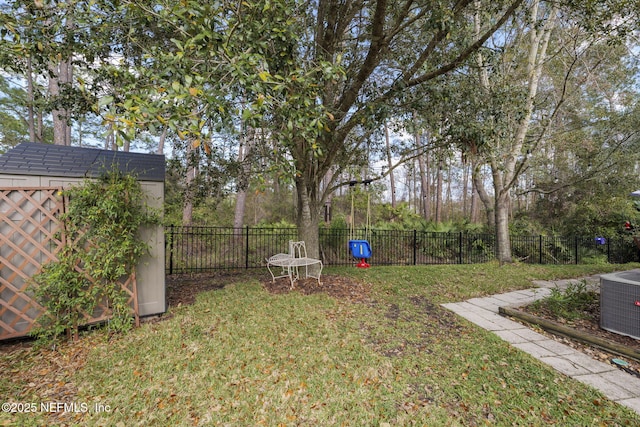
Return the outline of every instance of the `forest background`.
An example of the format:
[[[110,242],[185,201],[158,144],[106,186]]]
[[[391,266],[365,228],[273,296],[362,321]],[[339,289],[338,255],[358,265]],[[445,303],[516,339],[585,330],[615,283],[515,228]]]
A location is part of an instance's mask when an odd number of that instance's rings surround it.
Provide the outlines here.
[[[233,226],[258,225],[295,226],[314,256],[320,226],[364,226],[369,208],[372,227],[437,231],[495,231],[500,262],[511,262],[510,234],[613,236],[626,232],[625,222],[640,223],[640,214],[630,193],[640,188],[639,32],[640,0],[579,1],[575,0],[466,0],[450,1],[320,0],[200,1],[0,0],[0,154],[23,140],[167,154],[166,224]]]

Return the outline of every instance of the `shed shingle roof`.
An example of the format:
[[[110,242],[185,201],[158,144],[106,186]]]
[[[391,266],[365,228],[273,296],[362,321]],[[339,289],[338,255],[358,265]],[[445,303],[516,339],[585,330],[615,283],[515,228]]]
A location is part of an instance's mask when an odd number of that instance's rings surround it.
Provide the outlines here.
[[[114,151],[80,147],[62,146],[38,143],[22,143],[0,156],[0,174],[31,175],[82,178],[93,178],[98,177],[115,166],[124,173],[131,173],[135,175],[142,181],[155,181],[162,182],[165,178],[165,158],[161,155]]]

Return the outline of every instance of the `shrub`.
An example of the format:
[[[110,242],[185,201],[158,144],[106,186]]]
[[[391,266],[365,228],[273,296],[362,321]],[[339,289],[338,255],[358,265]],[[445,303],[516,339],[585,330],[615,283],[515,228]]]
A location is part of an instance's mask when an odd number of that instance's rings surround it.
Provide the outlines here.
[[[537,301],[532,304],[533,307],[538,309],[543,308],[548,310],[557,317],[571,321],[579,319],[585,319],[590,317],[591,309],[594,304],[598,304],[598,298],[595,292],[588,290],[586,281],[582,280],[583,281],[570,283],[564,291],[557,288],[553,288],[549,297]]]

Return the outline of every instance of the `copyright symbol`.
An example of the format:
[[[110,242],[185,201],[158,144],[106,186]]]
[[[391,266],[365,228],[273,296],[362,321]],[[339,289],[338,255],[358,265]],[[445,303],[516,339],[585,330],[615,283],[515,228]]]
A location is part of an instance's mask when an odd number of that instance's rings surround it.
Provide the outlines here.
[[[2,412],[10,412],[11,408],[11,404],[7,402],[6,402],[2,404]]]

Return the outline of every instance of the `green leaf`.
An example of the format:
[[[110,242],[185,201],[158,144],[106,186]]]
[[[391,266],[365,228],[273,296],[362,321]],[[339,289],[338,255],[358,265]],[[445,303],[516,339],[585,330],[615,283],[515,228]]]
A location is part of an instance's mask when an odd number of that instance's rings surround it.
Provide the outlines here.
[[[99,97],[98,103],[99,107],[102,107],[113,103],[115,97],[108,95],[100,98]]]
[[[170,39],[178,48],[181,52],[183,50],[183,46],[181,41],[177,39],[173,38],[171,39]]]

